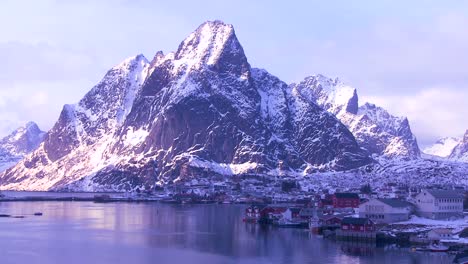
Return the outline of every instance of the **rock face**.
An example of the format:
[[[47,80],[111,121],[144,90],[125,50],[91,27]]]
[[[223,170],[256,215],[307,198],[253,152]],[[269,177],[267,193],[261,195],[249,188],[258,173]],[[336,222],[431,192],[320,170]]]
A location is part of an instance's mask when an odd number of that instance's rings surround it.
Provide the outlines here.
[[[420,153],[416,138],[412,133],[407,118],[403,117],[396,117],[391,115],[383,108],[367,103],[359,107],[358,98],[356,89],[345,84],[337,79],[333,80],[322,75],[316,75],[305,78],[301,83],[289,85],[300,92],[299,93],[310,100],[315,102],[338,118],[342,123],[346,125],[356,138],[360,146],[366,150],[375,157],[406,159],[412,159],[420,157]]]
[[[444,158],[448,158],[452,152],[456,145],[457,146],[461,141],[461,139],[452,137],[446,137],[438,140],[432,145],[424,149],[423,152],[427,154]]]
[[[297,87],[289,86],[264,70],[251,68],[232,26],[218,21],[204,23],[181,43],[176,51],[165,55],[159,51],[150,63],[141,55],[129,59],[109,71],[101,82],[92,89],[77,105],[65,105],[56,124],[47,134],[43,143],[32,153],[14,167],[0,175],[1,188],[40,190],[62,189],[85,190],[130,190],[136,188],[150,188],[154,185],[187,180],[193,177],[223,176],[251,173],[267,175],[288,174],[297,174],[321,170],[345,170],[362,166],[372,162],[365,151],[361,149],[350,131],[331,114],[324,110]]]
[[[0,140],[0,172],[14,165],[26,155],[36,149],[43,140],[46,132],[41,131],[37,125],[37,124],[33,122],[29,122],[24,126],[17,129],[6,137]]]
[[[454,147],[452,152],[449,157],[449,159],[452,159],[458,161],[464,162],[468,162],[468,130],[466,130],[462,140]]]

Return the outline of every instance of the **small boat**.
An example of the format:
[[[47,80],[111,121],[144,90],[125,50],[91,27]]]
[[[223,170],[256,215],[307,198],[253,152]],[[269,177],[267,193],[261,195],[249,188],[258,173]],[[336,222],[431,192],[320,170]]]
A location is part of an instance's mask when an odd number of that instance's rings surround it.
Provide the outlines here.
[[[412,247],[411,250],[414,251],[428,251],[430,250],[426,247]]]
[[[449,249],[450,248],[442,244],[433,244],[428,247],[428,249],[432,252],[447,252]]]
[[[44,214],[41,212],[36,212],[35,211],[34,216],[41,216]]]
[[[282,218],[278,220],[275,225],[279,227],[299,228],[302,227],[302,223],[298,222],[295,222],[287,220],[283,218]]]
[[[12,218],[25,218],[25,216],[20,215],[18,216],[12,216]]]

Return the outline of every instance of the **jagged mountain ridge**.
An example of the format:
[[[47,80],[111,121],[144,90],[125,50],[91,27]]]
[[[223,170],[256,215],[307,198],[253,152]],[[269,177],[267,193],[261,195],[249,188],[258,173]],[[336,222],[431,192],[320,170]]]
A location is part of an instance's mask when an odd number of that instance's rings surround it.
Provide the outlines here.
[[[359,107],[357,90],[337,79],[332,79],[322,75],[313,75],[296,84],[296,82],[290,85],[296,88],[302,94],[311,100],[316,102],[325,109],[336,116],[353,133],[359,144],[371,154],[376,157],[414,159],[420,157],[420,153],[416,138],[411,131],[407,117],[396,117],[391,115],[384,109],[373,104],[366,103]]]
[[[280,170],[289,173],[307,173],[317,170],[345,170],[362,166],[373,161],[360,148],[349,130],[332,115],[291,87],[265,71],[251,68],[232,26],[218,21],[204,23],[180,44],[176,52],[165,55],[159,51],[150,63],[142,55],[131,59],[110,70],[101,82],[95,87],[76,105],[66,105],[54,127],[48,132],[45,140],[36,151],[0,176],[2,188],[43,190],[58,189],[91,190],[130,190],[136,187],[148,188],[156,183],[163,184],[195,177],[252,173],[267,175],[276,173]]]
[[[36,123],[32,122],[28,122],[27,124],[23,126],[18,128],[7,136],[0,140],[0,172],[14,165],[26,155],[36,149],[43,140],[46,132],[41,131]]]
[[[449,157],[449,159],[450,159],[463,162],[468,162],[468,131],[467,129],[463,137],[460,141],[453,149]]]

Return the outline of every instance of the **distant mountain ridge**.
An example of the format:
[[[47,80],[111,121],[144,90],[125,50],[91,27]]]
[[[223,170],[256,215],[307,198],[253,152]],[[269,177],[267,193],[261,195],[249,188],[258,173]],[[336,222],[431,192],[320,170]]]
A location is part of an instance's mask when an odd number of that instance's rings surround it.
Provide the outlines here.
[[[366,103],[359,107],[358,94],[356,89],[342,82],[338,79],[332,79],[322,75],[313,75],[296,84],[296,82],[290,85],[296,88],[311,101],[315,101],[326,110],[335,115],[354,135],[361,147],[362,147],[375,157],[414,159],[420,157],[420,152],[416,138],[412,133],[407,117],[396,117],[390,114],[384,109],[373,104]]]
[[[7,136],[0,140],[0,172],[15,164],[20,160],[26,155],[36,149],[43,140],[46,132],[41,131],[36,123],[32,122],[28,122],[26,125],[18,128]]]
[[[453,149],[450,155],[449,154],[449,159],[450,159],[463,162],[468,162],[468,131],[467,129],[463,137],[459,142]]]

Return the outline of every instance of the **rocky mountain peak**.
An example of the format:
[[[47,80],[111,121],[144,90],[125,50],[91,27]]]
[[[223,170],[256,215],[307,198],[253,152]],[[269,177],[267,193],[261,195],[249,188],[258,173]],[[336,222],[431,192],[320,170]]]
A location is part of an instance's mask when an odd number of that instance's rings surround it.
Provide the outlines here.
[[[263,175],[267,177],[278,174],[303,175],[318,171],[353,169],[372,162],[367,153],[362,150],[349,130],[333,116],[308,97],[307,89],[293,89],[285,83],[264,71],[252,70],[232,26],[219,21],[212,21],[203,24],[186,38],[172,54],[157,53],[151,64],[140,55],[127,60],[110,70],[104,77],[78,104],[66,106],[59,119],[49,133],[45,143],[15,166],[0,175],[0,184],[6,188],[45,190],[68,188],[78,190],[131,190],[135,188],[150,188],[156,184],[169,184],[202,177],[219,177],[235,175]]]
[[[41,130],[36,123],[32,122],[28,122],[27,124],[19,128],[14,131],[9,135],[0,140],[0,172],[19,161],[22,157],[34,150],[39,146],[44,139],[46,133]]]
[[[457,160],[463,162],[468,162],[468,130],[466,130],[462,140],[455,146],[452,152],[449,157],[450,159]]]
[[[337,78],[333,79],[320,74],[305,78],[301,83],[290,85],[297,89],[301,95],[315,102],[323,108],[337,117],[342,123],[346,125],[356,138],[362,147],[374,155],[390,157],[401,157],[410,158],[419,157],[419,149],[414,136],[411,131],[408,120],[404,117],[397,117],[393,116],[384,109],[371,103],[366,103],[359,107],[358,95],[356,89],[344,83]]]
[[[35,149],[42,141],[46,133],[42,131],[35,122],[27,122],[24,126],[20,127],[14,131],[9,135],[1,140],[0,141],[0,147],[8,150],[11,154],[16,155],[23,155]]]
[[[213,70],[220,72],[236,74],[242,74],[249,70],[250,67],[248,63],[242,47],[237,38],[233,26],[217,20],[203,23],[182,42],[174,56],[176,68],[184,66],[187,70],[194,69],[198,69],[206,66]]]
[[[347,85],[337,78],[333,79],[320,74],[307,77],[301,82],[298,84],[292,84],[298,88],[301,93],[310,99],[317,102],[320,105],[335,115],[342,111],[356,114],[358,110],[358,97],[356,89]]]

